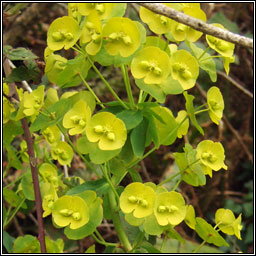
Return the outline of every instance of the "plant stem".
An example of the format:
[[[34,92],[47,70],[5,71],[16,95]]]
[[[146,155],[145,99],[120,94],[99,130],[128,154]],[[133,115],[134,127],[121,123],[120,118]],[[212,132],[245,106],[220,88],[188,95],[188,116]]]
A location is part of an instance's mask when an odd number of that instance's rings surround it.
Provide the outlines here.
[[[195,115],[205,112],[209,111],[209,108],[205,109],[202,110],[198,111],[197,111],[194,113]]]
[[[119,213],[120,212],[116,211],[117,207],[117,203],[115,197],[115,196],[112,190],[110,190],[108,191],[109,203],[110,208],[112,215],[111,213],[113,223],[118,236],[120,241],[124,247],[124,249],[127,253],[128,252],[132,250],[132,247],[124,230],[120,219]]]
[[[94,97],[99,105],[104,109],[105,107],[97,96],[86,81],[85,80],[81,74],[79,72],[79,75],[81,79],[87,88],[91,93]]]
[[[144,238],[144,232],[140,232],[136,240],[136,242],[133,247],[131,251],[128,252],[131,253],[142,243],[142,242]]]
[[[94,64],[92,60],[91,60],[89,56],[87,56],[88,60],[92,66],[94,70],[99,76],[104,83],[113,95],[125,109],[129,109],[126,104],[122,101],[112,88],[110,85],[105,79],[97,68]]]
[[[198,59],[198,61],[206,54],[204,53],[208,53],[207,52],[210,48],[211,47],[207,47],[203,53],[202,53]]]
[[[42,216],[43,212],[42,205],[42,201],[40,191],[38,175],[36,158],[35,157],[33,146],[33,141],[30,132],[28,124],[26,118],[22,118],[21,121],[24,132],[24,136],[27,143],[27,149],[29,157],[32,176],[34,190],[35,196],[35,201],[37,217],[38,225],[38,239],[40,243],[41,251],[41,253],[46,253],[45,237],[44,230],[43,220]]]
[[[164,184],[169,182],[177,176],[181,174],[182,174],[181,170],[180,172],[178,172],[170,177],[166,179],[160,183],[159,184],[160,186]]]
[[[168,238],[168,237],[165,233],[165,236],[161,245],[160,250],[162,253],[162,250]]]
[[[4,228],[10,223],[15,216],[18,211],[24,202],[26,198],[23,198],[19,204],[17,206],[13,212],[10,218],[4,222],[3,227]]]
[[[204,245],[207,241],[205,239],[193,252],[193,253],[197,253]]]
[[[103,241],[97,238],[97,236],[92,233],[93,234],[91,234],[95,241],[100,244],[107,246],[113,246],[117,247],[119,245],[116,243],[111,243]]]
[[[126,89],[128,97],[130,103],[130,107],[133,109],[135,109],[135,105],[133,96],[132,92],[129,78],[128,73],[128,71],[126,65],[122,64],[124,65],[121,65],[122,74],[123,76]]]
[[[108,175],[107,170],[106,164],[105,162],[104,167],[100,166],[105,178],[106,178],[107,181],[115,195],[118,201],[119,201],[119,196],[110,179]]]

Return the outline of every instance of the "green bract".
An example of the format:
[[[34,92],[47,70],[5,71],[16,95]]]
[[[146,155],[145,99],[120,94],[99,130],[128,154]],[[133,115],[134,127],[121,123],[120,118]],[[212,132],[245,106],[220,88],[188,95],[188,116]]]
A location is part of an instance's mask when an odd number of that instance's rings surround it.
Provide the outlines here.
[[[185,222],[190,228],[195,230],[196,221],[195,216],[195,211],[193,206],[191,205],[187,205],[187,211],[185,219]]]
[[[78,11],[81,15],[86,16],[90,15],[92,12],[96,12],[101,20],[103,20],[107,19],[111,17],[113,6],[114,8],[114,3],[77,3],[77,5]]]
[[[96,12],[92,12],[87,18],[85,23],[83,27],[80,39],[80,43],[81,45],[87,43],[88,43],[85,49],[88,54],[92,55],[96,55],[99,51],[101,49],[102,41],[102,27],[100,19]]]
[[[10,117],[11,113],[15,111],[15,109],[12,103],[10,103],[10,102],[7,98],[3,96],[3,124],[7,123],[10,119]]]
[[[234,52],[235,44],[233,44],[229,42],[209,35],[206,35],[206,40],[209,46],[216,51],[222,55],[222,56],[227,57],[232,57]],[[223,25],[215,23],[211,25],[213,25],[220,28],[225,29]]]
[[[52,165],[48,163],[44,163],[40,166],[39,171],[39,172],[45,182],[51,183],[55,186],[59,185],[58,184],[58,177],[56,168]]]
[[[80,36],[80,29],[79,25],[76,20],[71,17],[67,16],[63,16],[65,17],[58,18],[53,21],[50,26],[47,35],[47,43],[48,47],[52,50],[55,51],[59,50],[63,48],[66,50],[72,47],[78,40]]]
[[[140,51],[138,53],[133,59],[131,65],[131,71],[134,77],[138,79],[144,78],[144,82],[147,84],[161,84],[168,76],[170,72],[171,63],[168,54],[165,52],[156,47],[152,46],[149,46],[144,48]]]
[[[88,207],[86,203],[81,197],[77,196],[71,196],[65,195],[55,201],[52,208],[52,213],[53,221],[60,227],[64,227],[69,225],[70,229],[77,229],[82,226],[86,224],[89,220],[89,211]]]
[[[177,136],[178,138],[182,138],[182,136],[187,134],[189,126],[189,119],[187,118],[181,125],[178,130],[177,132]],[[177,117],[176,116],[176,121],[178,124],[182,122],[186,117],[188,115],[186,111],[185,110],[181,110],[180,112],[179,110]]]
[[[45,138],[50,145],[54,145],[55,144],[59,141],[61,140],[61,133],[57,126],[55,125],[47,127],[45,130],[44,129],[42,133]]]
[[[212,121],[218,125],[219,125],[219,119],[220,121],[223,115],[224,106],[224,102],[220,89],[214,86],[210,88],[207,93],[207,101],[209,108],[209,115]]]
[[[162,15],[157,14],[143,7],[140,7],[139,15],[140,15],[141,20],[149,26],[150,30],[157,34],[163,34],[169,32],[171,29],[171,24],[172,20]],[[167,5],[169,4],[164,4]]]
[[[227,170],[227,167],[224,162],[225,158],[224,149],[221,143],[219,142],[214,142],[210,140],[205,140],[201,142],[200,142],[197,147],[196,149],[197,153],[197,158],[201,159],[202,164],[216,171],[220,170],[222,168],[226,170]]]
[[[129,184],[122,193],[120,197],[120,207],[123,212],[127,214],[132,213],[135,218],[142,218],[150,215],[154,212],[153,211],[155,200],[155,191],[150,187],[138,182],[134,182],[134,183]]]
[[[40,188],[41,193],[43,198],[42,203],[43,211],[44,209],[43,217],[46,217],[52,213],[53,204],[58,198],[56,191],[53,185],[54,184],[48,183],[43,183],[43,184]]]
[[[85,131],[87,137],[90,142],[98,142],[98,145],[101,150],[113,150],[121,148],[125,143],[127,137],[127,133],[126,128],[124,122],[113,114],[108,112],[100,112],[91,117],[87,124]]]
[[[186,215],[186,208],[185,201],[183,197],[180,193],[172,191],[170,192],[164,192],[157,195],[156,196],[156,201],[154,211],[157,221],[161,226],[164,226],[168,224],[174,225],[178,225],[179,223],[183,221]]]
[[[140,41],[141,39],[139,30],[135,22],[128,18],[118,17],[113,17],[107,21],[103,28],[102,34],[103,38],[107,40],[107,42],[104,46],[109,55],[115,56],[119,54],[123,57],[127,57],[133,54],[139,47],[141,43]]]
[[[68,3],[68,16],[72,17],[78,21],[79,23],[81,19],[81,15],[78,10],[79,6],[79,3]]]
[[[201,37],[203,33],[193,29],[189,26],[185,25],[181,23],[175,22],[177,21],[172,20],[171,25],[171,31],[174,38],[174,39],[178,41],[182,41],[186,39],[191,42],[195,42],[196,41]],[[196,7],[194,8],[189,7],[185,7],[183,10],[185,14],[201,20],[205,22],[207,21],[206,15],[201,9]]]
[[[69,129],[69,134],[72,135],[79,134],[83,132],[85,130],[86,126],[87,123],[91,116],[91,112],[90,108],[85,101],[81,100],[79,100],[72,108],[72,109],[67,112],[64,116],[63,121],[63,126],[68,129]]]
[[[71,162],[73,157],[73,151],[70,145],[63,141],[58,141],[51,150],[51,154],[53,158],[53,159],[58,160],[61,165],[70,165]]]
[[[184,50],[178,50],[171,55],[171,72],[173,79],[178,80],[184,90],[188,90],[194,86],[196,81],[199,74],[199,66],[197,61],[196,60],[188,51]]]
[[[241,240],[241,238],[240,231],[242,230],[241,219],[241,213],[237,219],[236,219],[232,211],[228,209],[225,209],[221,208],[217,210],[215,214],[215,223],[218,224],[219,229],[224,233],[228,234],[229,235],[236,235],[237,238]]]

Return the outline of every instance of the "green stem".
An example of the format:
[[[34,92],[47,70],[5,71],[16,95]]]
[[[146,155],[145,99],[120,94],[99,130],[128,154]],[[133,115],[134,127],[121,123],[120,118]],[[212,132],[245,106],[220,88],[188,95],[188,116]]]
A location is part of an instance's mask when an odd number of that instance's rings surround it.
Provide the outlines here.
[[[168,46],[170,41],[169,40],[168,38],[166,41],[166,43],[164,49],[165,52]]]
[[[204,59],[200,61],[204,61],[214,58],[222,58],[224,56],[218,55],[214,56],[212,56]]]
[[[159,184],[160,186],[164,184],[169,182],[177,176],[181,174],[182,174],[181,170],[180,172],[178,172],[170,177],[166,179],[160,183]]]
[[[135,252],[134,251],[138,246],[140,246],[140,245],[142,242],[144,238],[144,233],[142,232],[140,232],[136,240],[135,241],[135,242],[132,249],[129,253]]]
[[[21,179],[22,179],[25,173],[20,176],[15,180],[5,186],[4,188],[6,188],[14,184]]]
[[[79,72],[79,75],[81,79],[86,86],[88,90],[89,90],[96,100],[99,105],[104,109],[105,107],[97,96],[86,81],[85,80],[81,74]]]
[[[148,101],[146,102],[151,102],[153,98],[150,94]]]
[[[88,55],[88,60],[92,66],[94,70],[99,76],[103,82],[107,87],[113,95],[125,109],[130,109],[127,106],[119,97],[111,87],[110,85],[105,79],[97,68],[94,64],[92,60],[91,60],[89,56]]]
[[[111,243],[103,241],[99,239],[98,239],[96,235],[92,233],[93,234],[91,234],[94,239],[97,243],[101,244],[107,247],[108,246],[113,246],[117,247],[119,245],[116,243]]]
[[[205,112],[209,111],[209,108],[205,109],[202,110],[198,111],[197,111],[194,113],[195,115]]]
[[[147,93],[144,91],[141,101],[142,104],[144,101],[145,101],[148,94],[149,93]]]
[[[208,53],[207,52],[210,48],[211,47],[207,47],[203,53],[202,53],[198,59],[198,61],[206,54],[204,53]]]
[[[165,233],[165,236],[161,245],[160,250],[162,253],[162,250],[168,238],[168,237]]]
[[[83,51],[80,50],[75,48],[76,47],[71,47],[73,50],[83,55],[84,55]]]
[[[195,108],[195,111],[197,111],[204,107],[208,105],[206,102],[205,104],[198,106],[200,107]]]
[[[172,189],[172,191],[175,191],[180,183],[182,179],[182,176],[181,176],[175,185]]]
[[[106,164],[108,163],[106,163],[105,162],[104,167],[100,166],[101,170],[102,170],[103,174],[111,188],[117,199],[119,202],[119,196],[116,190],[113,185],[113,184],[110,179],[108,175],[107,168]]]
[[[12,214],[10,218],[6,221],[5,220],[3,227],[4,225],[4,228],[10,223],[15,216],[18,211],[21,207],[25,200],[25,198],[22,199],[22,200],[15,209]]]
[[[207,241],[205,239],[193,252],[193,253],[197,253],[204,245]]]
[[[109,204],[111,212],[112,220],[115,227],[115,231],[116,231],[120,241],[124,247],[124,249],[127,253],[128,252],[132,250],[132,247],[124,230],[120,219],[119,213],[120,212],[116,211],[117,207],[117,203],[115,197],[115,196],[112,190],[109,190],[108,193],[109,200]]]
[[[121,64],[121,69],[124,80],[125,85],[128,97],[130,104],[131,109],[135,109],[135,105],[133,96],[130,83],[130,80],[128,75],[127,66],[123,64],[122,66]]]

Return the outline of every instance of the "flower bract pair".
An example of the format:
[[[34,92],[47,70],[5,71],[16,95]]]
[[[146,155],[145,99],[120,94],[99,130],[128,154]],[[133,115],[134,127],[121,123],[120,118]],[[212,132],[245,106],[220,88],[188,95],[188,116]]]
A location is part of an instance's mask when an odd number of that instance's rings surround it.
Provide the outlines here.
[[[139,47],[141,43],[141,38],[139,29],[135,21],[128,18],[118,17],[113,17],[108,20],[104,26],[102,31],[102,35],[106,42],[104,46],[109,55],[115,56],[119,54],[123,57],[127,57],[133,54]]]
[[[185,217],[186,213],[186,209],[185,202],[181,194],[173,191],[169,192],[156,193],[153,188],[146,184],[143,184],[138,182],[134,182],[127,186],[120,196],[120,207],[123,212],[127,214],[132,213],[134,217],[140,219],[154,214],[158,224],[161,226],[164,226],[169,224],[174,225],[178,225]]]
[[[63,125],[64,127],[69,129],[69,134],[72,135],[81,134],[85,129],[88,122],[91,117],[91,110],[90,108],[85,101],[81,100],[79,100],[72,108],[72,109],[67,112],[64,116],[63,121]]]
[[[67,16],[63,16],[65,17],[58,18],[53,21],[50,26],[47,35],[47,44],[50,49],[54,51],[55,51],[59,50],[63,48],[66,50],[74,46],[80,37],[80,33],[81,33],[79,25],[77,21],[71,17]]]
[[[123,121],[115,116],[114,114],[107,112],[101,112],[92,116],[90,120],[89,120],[85,129],[86,135],[90,142],[98,142],[98,147],[102,150],[115,150],[121,148],[125,143],[127,136],[127,132],[126,127]]]
[[[61,133],[57,126],[55,125],[51,126],[50,126],[45,129],[44,129],[42,133],[46,140],[50,145],[54,145],[55,144],[59,141],[61,140]]]
[[[242,230],[241,219],[241,214],[239,215],[237,219],[235,217],[232,211],[228,209],[225,209],[221,208],[217,210],[215,214],[215,222],[218,226],[221,231],[229,235],[235,235],[238,239],[242,240],[241,239],[240,231]]]
[[[197,153],[197,158],[201,161],[204,172],[212,177],[212,170],[217,171],[221,169],[222,168],[226,170],[227,170],[227,167],[224,162],[225,158],[224,149],[221,143],[219,142],[214,142],[210,140],[205,140],[201,142],[200,142],[197,147],[196,149]]]
[[[52,209],[52,215],[54,223],[55,223],[60,227],[64,227],[70,225],[69,227],[72,229],[76,229],[80,227],[85,225],[89,220],[89,209],[86,203],[81,197],[77,196],[71,196],[65,195],[60,198],[54,202]]]
[[[218,125],[219,125],[219,121],[220,121],[223,115],[224,106],[224,102],[220,89],[214,86],[210,88],[207,93],[207,103],[209,107],[209,111],[208,112],[210,117],[212,121]]]
[[[62,165],[70,165],[71,162],[73,158],[73,151],[70,145],[63,141],[59,141],[52,147],[51,152],[52,157],[54,160],[58,160],[58,162]]]
[[[149,46],[144,48],[140,51],[138,53],[133,59],[131,65],[131,71],[134,77],[138,79],[144,78],[144,82],[147,84],[160,84],[167,78],[170,73],[171,63],[170,64],[170,59],[167,53],[157,47],[153,46]]]

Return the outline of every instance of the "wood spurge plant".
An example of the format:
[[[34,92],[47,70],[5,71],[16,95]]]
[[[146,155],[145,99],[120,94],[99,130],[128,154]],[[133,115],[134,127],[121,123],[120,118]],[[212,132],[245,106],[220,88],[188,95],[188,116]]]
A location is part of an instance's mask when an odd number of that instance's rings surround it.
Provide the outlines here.
[[[94,239],[95,243],[106,247],[105,252],[161,253],[166,239],[175,239],[182,243],[186,242],[176,227],[183,225],[192,230],[198,235],[197,240],[202,244],[196,244],[192,252],[197,252],[207,243],[219,247],[229,245],[225,239],[225,235],[235,236],[241,240],[242,216],[235,216],[231,210],[222,208],[216,210],[215,222],[197,211],[179,186],[182,181],[194,187],[203,186],[213,181],[215,172],[229,172],[228,163],[225,159],[225,149],[218,140],[201,139],[196,146],[190,144],[186,136],[191,128],[195,129],[199,136],[207,132],[201,125],[200,114],[209,113],[203,117],[219,126],[223,117],[224,105],[222,94],[217,84],[208,89],[206,102],[199,106],[196,98],[188,91],[197,84],[200,70],[206,71],[212,83],[217,81],[215,58],[220,58],[228,75],[230,63],[234,62],[234,44],[210,35],[203,39],[203,33],[183,24],[140,6],[137,20],[124,16],[128,3],[112,3],[67,3],[67,16],[57,18],[50,24],[47,34],[47,47],[44,52],[45,72],[44,80],[30,91],[17,85],[14,96],[9,96],[9,87],[14,81],[6,74],[3,85],[3,115],[4,145],[13,168],[23,170],[22,175],[15,180],[11,187],[5,186],[3,194],[8,210],[4,207],[3,224],[5,229],[19,210],[29,213],[32,209],[35,201],[39,217],[52,226],[52,230],[62,230],[66,238],[58,238],[44,234],[44,227],[40,226],[40,240],[28,233],[16,238],[11,249],[12,253],[63,253],[66,240],[80,240],[90,236]],[[180,145],[180,151],[171,153],[175,163],[175,170],[159,183],[143,180],[136,168],[140,162],[162,146],[168,147],[170,152],[174,143]],[[164,5],[206,22],[207,18],[199,3],[165,3]],[[118,238],[113,242],[106,241],[98,230],[103,220],[112,224]],[[13,48],[6,46],[6,58],[11,61],[19,58],[21,54],[31,61],[35,58],[31,52],[25,49],[18,55]],[[117,87],[104,75],[103,71],[113,69],[122,76],[119,87],[125,88],[119,94]],[[184,102],[184,109],[170,108],[165,105],[167,95],[178,95]],[[112,101],[105,101],[91,81],[92,77],[99,79],[111,95]],[[24,134],[25,140],[21,141],[18,152],[10,143]],[[79,160],[83,162],[83,175],[76,170]],[[156,238],[164,237],[162,245],[156,242]],[[133,230],[134,237],[130,237],[127,226]],[[196,43],[201,38],[207,47],[202,48],[203,43]],[[225,29],[223,25],[213,23],[214,26]],[[180,139],[185,136],[185,145]],[[93,246],[89,252],[96,250]]]

